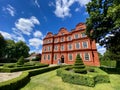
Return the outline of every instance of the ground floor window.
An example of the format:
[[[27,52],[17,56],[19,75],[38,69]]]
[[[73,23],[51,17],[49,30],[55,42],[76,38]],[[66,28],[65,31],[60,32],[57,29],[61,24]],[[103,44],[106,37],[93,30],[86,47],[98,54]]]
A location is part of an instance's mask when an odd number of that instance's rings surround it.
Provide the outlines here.
[[[54,60],[57,60],[57,56],[58,55],[54,54]]]
[[[50,55],[48,55],[48,60],[50,60]]]
[[[69,61],[70,60],[72,60],[72,54],[68,54]]]
[[[44,60],[46,60],[46,55],[44,55]]]
[[[85,60],[89,61],[90,60],[90,56],[89,53],[85,53],[84,56]]]

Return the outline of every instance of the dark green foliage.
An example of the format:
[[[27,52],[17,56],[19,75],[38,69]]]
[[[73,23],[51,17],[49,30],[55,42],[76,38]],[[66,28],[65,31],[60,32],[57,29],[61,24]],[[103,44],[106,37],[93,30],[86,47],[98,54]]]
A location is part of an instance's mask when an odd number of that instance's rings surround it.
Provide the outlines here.
[[[17,62],[18,65],[23,65],[24,63],[24,57],[22,55]]]
[[[96,83],[109,83],[110,82],[108,74],[98,68],[95,69],[95,73],[92,72],[91,74],[86,74],[82,75],[84,74],[73,73],[67,70],[71,68],[67,67],[65,68],[61,68],[57,70],[57,75],[61,77],[64,82],[66,82],[74,84],[83,85],[87,86],[94,87]]]
[[[6,81],[4,82],[0,82],[0,90],[18,90],[24,86],[30,81],[30,77],[33,76],[46,72],[53,70],[54,70],[60,67],[61,66],[55,66],[51,67],[48,67],[36,69],[23,72],[22,75],[21,75],[18,77],[11,80]]]
[[[27,84],[30,80],[29,73],[27,72],[23,72],[22,75],[21,75],[18,77],[11,80],[6,81],[4,82],[0,82],[0,90],[17,90]]]
[[[39,64],[41,65],[33,66],[28,66],[22,67],[24,66],[20,67],[22,66],[11,68],[2,68],[1,67],[0,72],[14,72],[27,70],[40,68],[43,67],[47,67],[49,65],[47,64]]]
[[[5,50],[6,44],[6,42],[4,38],[0,32],[0,59],[4,57]]]
[[[113,57],[111,57],[111,59],[114,58],[114,60],[118,61],[116,62],[119,63],[120,59],[120,0],[93,0],[87,4],[87,11],[89,15],[89,18],[87,18],[86,25],[87,26],[86,30],[86,34],[93,40],[94,40],[101,45],[102,45],[106,46],[107,50],[109,50],[111,53],[112,51]],[[119,64],[117,64],[116,63],[116,67],[119,68]]]
[[[8,64],[4,64],[3,67],[6,68],[11,68],[15,67],[16,64],[14,63],[6,63]]]
[[[85,65],[84,65],[82,60],[79,54],[78,54],[76,58],[76,60],[73,66],[73,69],[75,73],[77,73],[86,74],[87,72],[85,68]]]

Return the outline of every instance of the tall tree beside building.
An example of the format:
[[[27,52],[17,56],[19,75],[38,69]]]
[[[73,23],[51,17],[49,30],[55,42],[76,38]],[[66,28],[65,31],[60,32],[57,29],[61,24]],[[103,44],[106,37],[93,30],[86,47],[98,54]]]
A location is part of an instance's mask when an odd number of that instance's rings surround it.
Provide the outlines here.
[[[117,55],[119,55],[120,51],[120,22],[120,0],[90,0],[92,1],[87,4],[87,11],[89,15],[89,18],[87,18],[86,25],[87,26],[86,30],[86,34],[93,40],[94,40],[101,45],[105,45],[107,49],[108,50]],[[120,65],[120,60],[119,58],[115,58],[117,61],[117,67],[119,67]]]
[[[6,53],[4,51],[6,46],[6,42],[4,38],[0,32],[0,58],[4,57],[4,53]]]

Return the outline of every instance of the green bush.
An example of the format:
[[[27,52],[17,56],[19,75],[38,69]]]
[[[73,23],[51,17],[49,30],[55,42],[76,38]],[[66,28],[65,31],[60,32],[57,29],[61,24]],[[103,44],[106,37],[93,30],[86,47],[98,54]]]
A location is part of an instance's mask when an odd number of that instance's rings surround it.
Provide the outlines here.
[[[0,90],[17,90],[22,87],[28,83],[30,79],[29,74],[28,72],[24,72],[18,77],[14,78],[14,79],[3,82],[0,82]]]
[[[92,87],[95,86],[96,83],[106,83],[110,82],[108,74],[98,68],[93,69],[95,70],[95,73],[92,72],[87,74],[80,74],[69,71],[68,72],[69,68],[70,67],[64,67],[66,68],[61,68],[57,70],[57,75],[61,77],[64,82],[68,82],[69,83],[83,85]]]
[[[61,66],[55,66],[51,67],[46,67],[32,70],[29,70],[22,73],[23,74],[18,77],[14,78],[14,79],[3,82],[0,82],[0,90],[18,90],[24,86],[30,81],[30,77],[33,76],[46,72],[53,70],[54,70],[60,67]]]
[[[24,63],[24,57],[22,55],[17,62],[18,65],[23,65]]]
[[[33,66],[21,67],[8,68],[2,68],[1,67],[0,72],[13,72],[22,71],[26,70],[39,68],[43,67],[47,67],[49,65],[47,64],[42,64],[38,66]]]
[[[11,68],[15,67],[16,64],[14,63],[6,63],[8,64],[4,64],[3,67],[7,68]]]
[[[58,68],[60,68],[60,66],[54,66],[52,67],[48,67],[37,69],[32,70],[28,70],[29,74],[30,77],[36,75],[46,72],[57,69]]]
[[[87,72],[84,64],[83,63],[83,62],[79,54],[78,54],[76,58],[76,60],[73,66],[73,69],[75,73],[77,73],[86,74]]]

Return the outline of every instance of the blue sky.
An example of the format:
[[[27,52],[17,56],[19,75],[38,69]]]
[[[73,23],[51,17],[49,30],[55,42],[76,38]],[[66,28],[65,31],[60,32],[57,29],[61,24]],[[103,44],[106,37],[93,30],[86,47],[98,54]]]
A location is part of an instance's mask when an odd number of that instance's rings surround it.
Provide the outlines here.
[[[74,28],[76,27],[74,26],[80,22],[85,22],[88,15],[86,12],[86,9],[85,4],[86,4],[91,0],[0,0],[0,33],[7,39],[11,39],[17,42],[17,41],[21,40],[25,42],[30,48],[30,52],[41,52],[42,46],[42,40],[48,31],[49,32],[53,32],[54,34],[58,32],[58,30],[62,27],[66,27],[69,31]],[[105,48],[99,46],[99,44],[97,44],[98,51],[102,53],[105,52]]]

